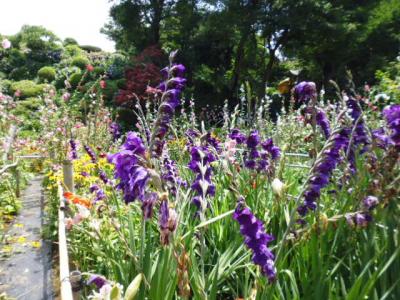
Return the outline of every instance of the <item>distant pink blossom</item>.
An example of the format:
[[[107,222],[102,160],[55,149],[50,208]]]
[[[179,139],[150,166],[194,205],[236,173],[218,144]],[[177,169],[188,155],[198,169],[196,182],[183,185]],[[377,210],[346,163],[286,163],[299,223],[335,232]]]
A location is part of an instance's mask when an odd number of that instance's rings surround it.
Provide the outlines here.
[[[63,100],[66,102],[71,98],[71,94],[67,92],[65,92],[62,96]]]
[[[7,39],[3,39],[2,43],[2,47],[5,49],[9,49],[11,46],[11,42]]]

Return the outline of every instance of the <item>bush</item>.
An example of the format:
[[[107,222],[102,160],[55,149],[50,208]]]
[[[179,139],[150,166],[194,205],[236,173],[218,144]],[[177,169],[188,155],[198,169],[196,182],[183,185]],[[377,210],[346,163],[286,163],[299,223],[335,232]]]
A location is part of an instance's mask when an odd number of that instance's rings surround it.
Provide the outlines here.
[[[10,91],[13,95],[18,89],[21,93],[20,98],[25,99],[25,98],[34,97],[38,96],[42,94],[46,86],[45,84],[36,84],[35,82],[28,80],[21,80],[23,81],[18,81],[11,84],[10,89]]]
[[[68,80],[72,87],[76,88],[81,80],[83,75],[82,74],[77,72],[78,73],[73,73],[69,78]]]
[[[53,67],[49,66],[44,67],[40,68],[37,74],[41,82],[46,82],[44,81],[51,82],[55,79],[56,75],[56,71]]]
[[[77,45],[76,45],[70,44],[72,45],[67,45],[65,48],[65,52],[68,56],[73,57],[79,57],[83,55],[84,53],[84,51]]]
[[[83,68],[84,70],[89,63],[90,65],[90,62],[86,57],[82,56],[77,56],[75,57],[74,57],[71,63],[72,66],[75,66],[83,70]]]
[[[73,38],[68,38],[70,37],[66,38],[65,38],[63,42],[64,47],[65,46],[72,45],[78,45],[78,42]]]
[[[104,74],[105,73],[105,69],[103,67],[99,66],[98,66],[94,68],[93,73],[94,74],[96,78]]]
[[[12,82],[11,80],[3,79],[5,80],[0,80],[0,92],[7,94],[10,94],[10,90]]]
[[[23,100],[17,102],[17,106],[13,112],[17,115],[26,115],[28,116],[31,112],[36,111],[39,109],[43,102],[42,101],[40,98],[31,97],[24,100]]]
[[[95,46],[89,45],[81,45],[80,48],[88,52],[100,52],[103,50],[100,48]]]

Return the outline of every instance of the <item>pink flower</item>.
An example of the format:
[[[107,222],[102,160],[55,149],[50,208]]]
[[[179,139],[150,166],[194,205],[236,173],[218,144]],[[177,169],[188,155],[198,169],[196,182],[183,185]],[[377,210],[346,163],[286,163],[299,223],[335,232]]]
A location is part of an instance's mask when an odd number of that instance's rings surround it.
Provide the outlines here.
[[[147,85],[146,92],[146,93],[151,94],[157,94],[163,92],[159,89],[155,88],[148,86]]]
[[[224,155],[226,159],[227,159],[231,162],[234,162],[235,160],[235,154],[237,150],[236,147],[237,143],[236,140],[229,140],[225,142],[225,151]]]
[[[16,90],[14,94],[15,97],[20,97],[22,94],[20,90]]]
[[[74,224],[74,221],[70,218],[65,218],[64,220],[65,226],[67,230],[70,230]]]
[[[101,80],[100,83],[99,82],[101,88],[104,89],[106,88],[106,81],[105,80]]]
[[[87,64],[89,65],[86,65],[86,68],[88,72],[92,72],[94,69],[94,68],[91,64]]]
[[[4,39],[2,42],[2,47],[5,49],[9,49],[11,47],[11,43],[8,39]]]
[[[66,102],[71,98],[71,94],[67,92],[65,92],[62,96],[63,100]]]

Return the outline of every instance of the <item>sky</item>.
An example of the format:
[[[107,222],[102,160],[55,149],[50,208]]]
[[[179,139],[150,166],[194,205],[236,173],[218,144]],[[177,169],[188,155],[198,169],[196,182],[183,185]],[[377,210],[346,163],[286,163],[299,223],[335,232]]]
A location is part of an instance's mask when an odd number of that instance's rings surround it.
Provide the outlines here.
[[[71,37],[78,41],[80,45],[91,45],[99,47],[107,51],[114,51],[114,43],[108,39],[105,35],[100,33],[100,29],[108,20],[108,12],[111,5],[108,0],[0,0],[0,33],[4,35],[12,35],[17,33],[23,25],[41,25],[55,33],[59,37],[63,39],[67,37]]]

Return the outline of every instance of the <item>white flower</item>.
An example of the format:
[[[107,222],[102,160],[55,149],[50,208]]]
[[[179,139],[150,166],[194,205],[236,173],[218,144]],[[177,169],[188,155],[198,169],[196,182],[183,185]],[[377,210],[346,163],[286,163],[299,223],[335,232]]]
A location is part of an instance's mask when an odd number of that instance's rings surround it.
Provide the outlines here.
[[[272,182],[272,184],[271,184],[273,192],[279,196],[280,198],[282,195],[284,187],[284,183],[283,183],[277,178],[275,178]]]
[[[375,96],[375,101],[383,100],[386,101],[390,99],[390,98],[387,94],[383,93],[380,93]]]
[[[11,42],[7,39],[3,39],[2,43],[2,47],[5,49],[9,49],[11,46]]]

